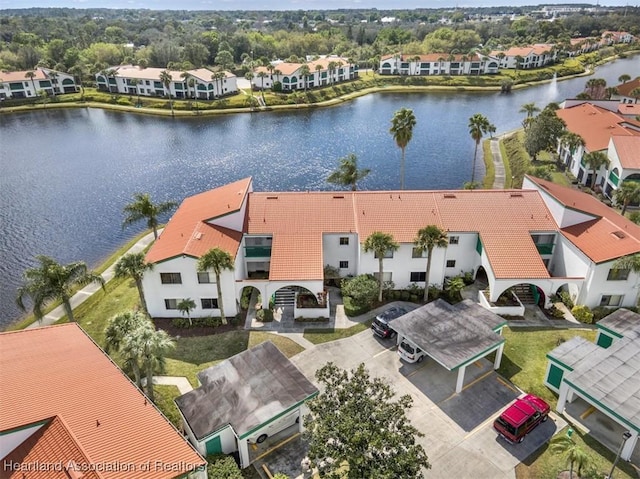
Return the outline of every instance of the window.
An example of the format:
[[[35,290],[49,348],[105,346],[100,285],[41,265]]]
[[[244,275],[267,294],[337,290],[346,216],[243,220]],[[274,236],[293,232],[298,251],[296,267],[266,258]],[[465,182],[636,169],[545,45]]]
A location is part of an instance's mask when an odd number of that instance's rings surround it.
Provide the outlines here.
[[[415,247],[413,247],[412,250],[412,258],[421,258],[425,256],[426,251],[420,251],[420,249]]]
[[[179,273],[160,273],[161,281],[162,284],[182,284],[181,278],[181,274]]]
[[[218,303],[217,298],[203,298],[202,297],[201,302],[202,309],[218,309]]]
[[[454,268],[456,264],[456,260],[447,260],[446,263],[446,267],[449,268]]]
[[[452,245],[458,245],[459,243],[459,236],[450,236],[449,239],[449,244]]]
[[[629,269],[619,269],[611,268],[609,271],[607,278],[608,281],[622,281],[627,280],[629,275],[630,271]]]
[[[198,283],[203,284],[213,283],[214,282],[209,272],[199,272],[197,273],[198,277]]]
[[[394,254],[393,250],[387,250],[384,255],[384,258],[393,258],[393,254]],[[374,252],[374,256],[377,260],[379,258],[378,254]]]
[[[340,245],[349,245],[349,237],[340,237],[339,242]]]
[[[166,299],[164,300],[165,304],[165,308],[168,310],[173,310],[177,309],[177,299]]]
[[[623,296],[624,295],[602,295],[600,303],[600,306],[619,306],[622,304]]]
[[[413,282],[425,282],[426,276],[426,272],[424,271],[420,271],[422,272],[411,272],[410,275],[410,281]]]
[[[339,267],[342,269],[346,269],[349,268],[349,262],[347,261],[340,261],[339,263]]]
[[[388,282],[392,281],[392,273],[390,272],[383,272],[382,279],[383,282]],[[376,272],[372,274],[377,281],[379,278],[379,274],[380,273]]]

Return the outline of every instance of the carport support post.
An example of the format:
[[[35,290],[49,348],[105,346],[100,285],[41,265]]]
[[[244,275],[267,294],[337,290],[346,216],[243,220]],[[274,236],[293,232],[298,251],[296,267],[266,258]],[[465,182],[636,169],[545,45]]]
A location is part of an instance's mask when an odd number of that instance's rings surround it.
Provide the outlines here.
[[[557,403],[556,411],[560,414],[563,414],[565,407],[569,390],[568,384],[563,381],[560,385],[559,393],[559,397]]]
[[[462,366],[458,369],[458,373],[456,387],[456,393],[460,393],[462,390],[464,382],[464,378],[466,369],[466,365],[463,366]]]
[[[630,438],[626,440],[620,456],[623,460],[629,461],[634,450],[638,439],[638,432],[634,430],[630,430],[631,434]]]
[[[494,370],[495,370],[499,369],[503,352],[504,346],[504,341],[499,347],[496,352],[496,355],[494,363]]]
[[[250,461],[248,448],[247,439],[238,439],[238,450],[240,458],[240,467],[244,469],[250,465]]]

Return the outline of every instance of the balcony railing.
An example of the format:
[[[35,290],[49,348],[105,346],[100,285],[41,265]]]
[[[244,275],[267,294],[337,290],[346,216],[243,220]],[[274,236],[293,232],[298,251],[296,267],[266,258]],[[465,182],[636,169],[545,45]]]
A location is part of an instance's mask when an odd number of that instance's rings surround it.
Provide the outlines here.
[[[549,255],[553,253],[553,246],[552,242],[547,244],[536,244],[536,248],[537,248],[539,254],[544,255]]]
[[[245,246],[245,257],[249,258],[262,257],[271,257],[271,246]]]

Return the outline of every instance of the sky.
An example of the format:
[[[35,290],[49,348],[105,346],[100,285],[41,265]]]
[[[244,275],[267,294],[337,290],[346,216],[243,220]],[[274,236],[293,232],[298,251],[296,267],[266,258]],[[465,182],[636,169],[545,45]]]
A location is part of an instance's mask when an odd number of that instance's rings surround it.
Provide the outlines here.
[[[438,8],[454,7],[457,5],[461,7],[479,7],[507,5],[519,6],[543,3],[549,4],[558,3],[566,4],[577,3],[585,3],[585,0],[568,0],[560,2],[549,1],[513,0],[0,0],[0,9],[10,8],[49,7],[92,8],[141,8],[157,10],[300,10],[376,8],[380,10],[393,9]],[[637,5],[639,0],[601,0],[600,6],[614,6]]]

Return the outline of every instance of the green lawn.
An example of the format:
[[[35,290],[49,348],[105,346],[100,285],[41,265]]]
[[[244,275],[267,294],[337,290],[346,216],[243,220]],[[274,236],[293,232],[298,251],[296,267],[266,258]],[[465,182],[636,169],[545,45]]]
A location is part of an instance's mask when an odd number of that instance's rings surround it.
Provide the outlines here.
[[[489,189],[493,188],[494,183],[495,179],[495,166],[493,160],[493,155],[491,151],[491,139],[486,139],[483,143],[483,152],[484,160],[486,171],[482,184],[483,189]]]
[[[178,430],[182,430],[182,423],[180,414],[176,405],[174,402],[174,398],[180,396],[180,392],[176,386],[168,385],[154,385],[155,404],[169,420]]]
[[[371,321],[365,321],[367,322],[357,324],[349,328],[341,329],[322,329],[306,328],[303,337],[311,342],[315,344],[319,344],[352,336],[368,329],[371,327]]]

